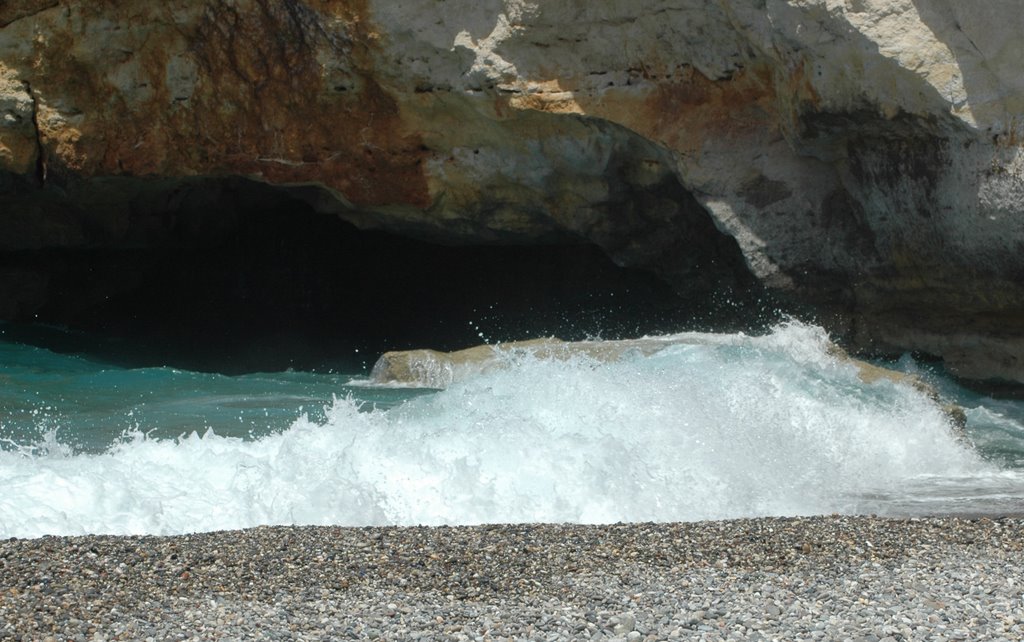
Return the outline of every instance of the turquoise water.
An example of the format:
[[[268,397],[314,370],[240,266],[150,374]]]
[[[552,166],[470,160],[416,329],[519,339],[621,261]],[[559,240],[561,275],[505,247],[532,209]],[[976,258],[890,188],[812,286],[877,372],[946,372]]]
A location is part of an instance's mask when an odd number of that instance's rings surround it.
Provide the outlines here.
[[[133,369],[0,339],[0,536],[88,533],[177,533],[270,524],[457,524],[499,522],[567,522],[664,521],[841,512],[911,515],[938,513],[1004,514],[1024,507],[1024,403],[976,395],[905,357],[896,367],[919,373],[967,410],[969,439],[960,438],[936,403],[911,387],[886,381],[864,384],[854,367],[831,356],[823,330],[791,322],[762,337],[694,334],[692,344],[675,345],[653,355],[630,354],[607,364],[584,357],[548,361],[526,353],[509,356],[505,367],[438,390],[374,387],[361,375],[290,372],[227,376],[162,368]]]
[[[251,440],[288,429],[303,414],[315,421],[324,421],[325,411],[337,397],[348,398],[372,408],[386,409],[430,391],[366,387],[356,375],[283,372],[228,376],[166,368],[126,368],[74,355],[58,354],[42,348],[0,341],[0,437],[8,450],[59,446],[71,453],[101,453],[135,433],[144,433],[149,439],[174,439],[195,431]]]

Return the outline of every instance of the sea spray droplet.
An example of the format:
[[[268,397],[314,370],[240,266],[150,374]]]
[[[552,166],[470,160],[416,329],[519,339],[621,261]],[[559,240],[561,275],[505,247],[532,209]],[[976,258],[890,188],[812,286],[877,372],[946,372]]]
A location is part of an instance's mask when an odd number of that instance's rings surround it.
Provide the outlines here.
[[[298,418],[287,429],[252,440],[188,431],[178,440],[157,439],[137,433],[102,454],[0,452],[0,536],[86,533],[174,533],[282,523],[359,525],[507,522],[590,522],[691,520],[755,515],[933,510],[965,488],[993,488],[1005,496],[1024,497],[1024,484],[1016,473],[997,470],[955,440],[939,407],[919,390],[885,379],[866,385],[853,365],[832,356],[822,330],[791,323],[764,337],[710,335],[648,355],[635,350],[609,362],[589,357],[540,358],[524,350],[508,354],[505,367],[454,382],[448,390],[418,396],[399,406],[382,409],[360,408],[360,400],[341,395],[319,416]]]

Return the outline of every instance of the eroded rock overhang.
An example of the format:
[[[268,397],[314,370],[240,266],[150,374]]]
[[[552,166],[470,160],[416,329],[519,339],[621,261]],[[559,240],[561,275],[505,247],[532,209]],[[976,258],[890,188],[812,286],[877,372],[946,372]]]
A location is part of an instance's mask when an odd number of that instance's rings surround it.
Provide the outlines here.
[[[1024,380],[1024,171],[1019,144],[1024,85],[1019,69],[1021,15],[1011,0],[962,7],[942,0],[760,0],[601,2],[298,0],[139,2],[24,1],[0,9],[0,161],[6,177],[0,244],[7,250],[92,244],[127,220],[108,180],[236,176],[289,188],[317,208],[364,227],[450,242],[531,243],[569,235],[597,245],[618,263],[652,270],[679,290],[742,282],[747,273],[772,290],[815,308],[819,318],[855,347],[879,351],[918,350],[943,357],[960,375]],[[104,209],[79,207],[89,199],[106,201]]]

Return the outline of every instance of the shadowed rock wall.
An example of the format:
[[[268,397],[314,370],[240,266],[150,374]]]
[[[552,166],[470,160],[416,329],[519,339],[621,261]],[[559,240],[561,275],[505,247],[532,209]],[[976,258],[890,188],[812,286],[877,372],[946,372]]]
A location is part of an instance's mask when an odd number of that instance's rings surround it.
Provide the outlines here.
[[[536,243],[569,236],[596,245],[617,263],[653,271],[681,293],[749,287],[748,276],[797,304],[808,305],[853,347],[878,351],[920,350],[943,357],[955,371],[970,377],[1024,380],[1024,167],[1020,152],[1024,82],[1020,69],[1024,16],[1013,0],[996,0],[977,6],[939,0],[627,0],[527,2],[522,0],[284,0],[182,0],[163,3],[23,0],[0,7],[0,250],[100,247],[131,241],[145,248],[137,217],[155,181],[237,176],[287,188],[290,194],[357,225],[448,243]],[[31,289],[28,276],[7,274],[8,291]]]

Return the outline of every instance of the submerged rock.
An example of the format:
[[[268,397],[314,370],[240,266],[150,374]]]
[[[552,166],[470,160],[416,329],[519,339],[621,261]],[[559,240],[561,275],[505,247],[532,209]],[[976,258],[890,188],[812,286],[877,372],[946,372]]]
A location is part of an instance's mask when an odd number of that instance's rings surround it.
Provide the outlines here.
[[[560,359],[583,356],[600,361],[614,361],[628,354],[650,355],[669,346],[684,343],[700,343],[697,339],[680,335],[613,341],[590,341],[568,342],[553,337],[496,344],[485,344],[457,351],[447,352],[425,349],[387,352],[378,359],[371,371],[371,382],[382,385],[394,384],[443,389],[454,383],[487,371],[508,366],[517,354],[528,354],[539,359]]]
[[[600,362],[615,361],[631,355],[651,355],[675,345],[721,345],[724,340],[714,335],[688,333],[684,334],[632,339],[570,342],[551,337],[524,341],[481,345],[457,351],[445,352],[427,349],[387,352],[380,356],[372,368],[370,379],[375,384],[444,389],[455,383],[480,374],[514,365],[516,356],[528,355],[540,359],[568,359],[582,356]],[[966,439],[966,414],[960,406],[943,398],[935,388],[917,376],[885,368],[849,356],[837,345],[829,344],[826,349],[831,358],[854,366],[861,381],[869,385],[881,380],[912,387],[939,404],[959,438]]]
[[[486,344],[449,352],[425,349],[384,352],[377,360],[369,377],[374,384],[443,389],[474,376],[513,366],[517,356],[527,355],[543,359],[565,359],[583,356],[600,362],[613,361],[632,355],[650,355],[675,345],[723,345],[722,337],[689,333],[685,334],[614,341],[565,341],[552,337],[496,344]],[[837,344],[827,344],[826,351],[830,357],[854,366],[861,381],[869,385],[882,380],[911,387],[923,393],[939,405],[959,439],[967,440],[967,416],[961,406],[941,396],[936,389],[918,376],[887,369],[850,356]]]
[[[156,239],[203,233],[204,224],[176,222],[176,214],[196,180],[238,177],[275,185],[319,209],[365,227],[458,243],[538,243],[567,236],[597,245],[619,264],[652,270],[680,291],[742,288],[752,280],[812,309],[853,347],[879,351],[919,350],[942,357],[961,376],[1024,381],[1024,128],[1019,38],[1024,18],[1014,0],[994,0],[982,6],[925,0],[852,1],[664,0],[568,2],[450,0],[446,2],[363,0],[116,2],[19,0],[0,9],[0,252],[152,246]],[[29,320],[46,295],[45,276],[16,277],[0,263],[0,313]]]

